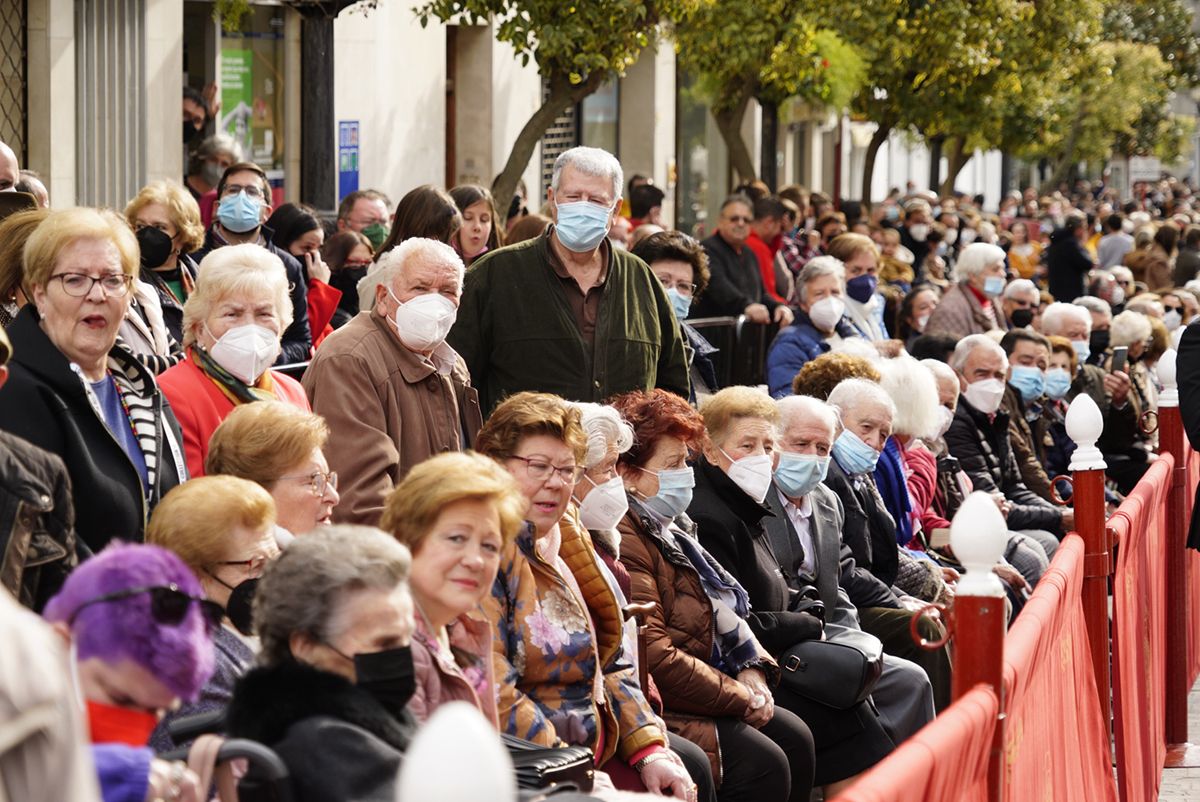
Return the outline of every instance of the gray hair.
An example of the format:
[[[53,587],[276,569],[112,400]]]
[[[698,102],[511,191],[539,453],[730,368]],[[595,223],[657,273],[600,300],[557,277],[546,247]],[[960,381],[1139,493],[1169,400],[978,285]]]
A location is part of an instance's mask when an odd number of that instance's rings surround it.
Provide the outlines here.
[[[934,376],[939,386],[939,398],[940,396],[940,383],[944,381],[952,385],[955,391],[956,398],[960,388],[958,377],[952,368],[946,363],[936,359],[928,358],[920,361],[921,365],[928,369]]]
[[[1040,293],[1037,287],[1031,280],[1022,278],[1014,280],[1007,285],[1003,294],[1003,299],[1013,299],[1019,296],[1031,294],[1035,297],[1035,305],[1040,297]]]
[[[884,360],[877,365],[881,375],[880,385],[893,401],[896,411],[893,420],[893,432],[917,438],[935,438],[940,427],[939,394],[935,374],[909,355],[889,360]]]
[[[998,262],[1004,263],[1006,255],[1003,249],[996,245],[980,242],[976,242],[969,245],[960,252],[955,267],[957,275],[964,280],[980,274],[989,266]]]
[[[845,271],[843,262],[832,256],[819,256],[806,263],[797,276],[796,283],[799,300],[807,303],[807,284],[811,281],[824,276],[835,276],[844,290],[845,283]]]
[[[1157,317],[1161,318],[1165,311],[1161,302],[1149,297],[1137,297],[1126,303],[1125,311],[1134,311],[1149,316]]]
[[[279,322],[279,337],[292,324],[294,311],[289,292],[289,281],[281,258],[257,244],[247,243],[214,249],[205,256],[197,273],[195,288],[184,304],[183,313],[183,346],[189,346],[196,342],[198,326],[208,319],[215,305],[227,297],[263,293],[269,293],[273,298],[276,316]]]
[[[1113,318],[1110,328],[1110,346],[1127,346],[1148,340],[1152,333],[1152,327],[1147,316],[1141,312],[1126,310]]]
[[[998,343],[990,337],[984,334],[971,334],[959,341],[950,359],[949,366],[956,371],[961,373],[971,354],[978,349],[986,349],[998,354],[1003,358],[1006,368],[1008,363],[1007,355]]]
[[[590,469],[597,466],[605,459],[610,448],[615,447],[618,454],[626,453],[634,444],[634,431],[631,425],[623,419],[618,411],[611,406],[585,402],[578,402],[573,404],[581,413],[581,425],[587,438],[587,450],[583,466]]]
[[[218,132],[202,140],[192,154],[189,163],[189,173],[193,174],[199,171],[201,165],[208,159],[225,155],[229,157],[233,163],[239,163],[245,161],[241,144],[232,136],[223,132]]]
[[[1102,299],[1094,296],[1082,296],[1075,299],[1072,304],[1083,308],[1089,312],[1101,314],[1108,320],[1112,320],[1112,310],[1110,304]]]
[[[837,410],[829,404],[815,397],[800,395],[792,395],[777,400],[776,404],[779,414],[778,433],[781,437],[798,417],[805,415],[822,419],[829,427],[831,436],[836,436],[841,424]]]
[[[364,590],[389,592],[407,584],[411,563],[410,551],[392,537],[373,527],[344,525],[320,528],[295,540],[280,556],[266,567],[253,602],[253,620],[262,645],[259,661],[266,666],[277,665],[291,659],[290,641],[292,634],[302,634],[324,642],[332,641],[337,633],[331,632],[331,625],[347,595]]]
[[[1092,321],[1088,309],[1077,301],[1075,303],[1055,302],[1049,305],[1043,312],[1041,318],[1041,331],[1044,335],[1051,336],[1060,335],[1065,328],[1068,320],[1082,321],[1087,327],[1088,332],[1090,335]],[[1100,301],[1107,309],[1108,305]]]
[[[1134,278],[1132,272],[1129,268],[1122,265],[1112,266],[1109,271],[1113,278],[1119,281],[1123,279],[1131,283],[1133,282]]]
[[[894,420],[896,413],[895,403],[885,390],[878,384],[870,380],[858,378],[848,378],[836,385],[829,395],[827,403],[838,413],[840,419],[844,420],[848,412],[867,404],[873,404],[884,407]]]
[[[461,287],[465,273],[465,266],[460,256],[452,247],[437,240],[422,238],[410,238],[402,242],[391,250],[379,256],[367,275],[360,279],[356,287],[360,301],[359,308],[364,311],[373,308],[375,304],[375,288],[382,284],[393,286],[396,278],[402,270],[414,260],[419,260],[425,263],[454,269]]]
[[[558,156],[554,164],[550,185],[557,196],[559,190],[561,175],[565,167],[569,166],[584,175],[595,177],[611,178],[613,190],[613,202],[622,197],[622,189],[624,181],[622,168],[618,160],[611,153],[599,148],[580,146],[565,151]]]

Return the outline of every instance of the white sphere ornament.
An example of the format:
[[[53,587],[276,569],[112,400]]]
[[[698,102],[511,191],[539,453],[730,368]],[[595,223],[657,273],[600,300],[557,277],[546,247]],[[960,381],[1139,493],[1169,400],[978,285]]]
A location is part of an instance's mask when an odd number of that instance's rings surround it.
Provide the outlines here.
[[[992,569],[1003,556],[1008,540],[1008,528],[1004,517],[992,496],[984,491],[974,491],[963,501],[951,524],[950,544],[955,556],[967,570],[957,583],[956,596],[1005,596],[1004,588]]]
[[[1156,371],[1159,381],[1163,384],[1163,389],[1158,398],[1158,407],[1179,407],[1179,398],[1177,382],[1177,351],[1169,348],[1160,358],[1156,366]]]
[[[453,702],[439,707],[426,724],[419,729],[406,754],[397,782],[397,802],[411,802],[415,800],[443,802],[515,802],[517,794],[513,764],[496,731],[475,707],[465,702]]]

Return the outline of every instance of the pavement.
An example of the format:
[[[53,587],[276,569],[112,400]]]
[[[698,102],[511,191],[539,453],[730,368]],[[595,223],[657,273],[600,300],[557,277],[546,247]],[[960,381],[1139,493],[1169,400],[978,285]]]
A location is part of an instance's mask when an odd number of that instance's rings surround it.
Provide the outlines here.
[[[1164,768],[1159,798],[1159,802],[1200,802],[1200,768]],[[1188,705],[1189,741],[1193,744],[1200,744],[1200,685],[1196,685],[1189,694]]]

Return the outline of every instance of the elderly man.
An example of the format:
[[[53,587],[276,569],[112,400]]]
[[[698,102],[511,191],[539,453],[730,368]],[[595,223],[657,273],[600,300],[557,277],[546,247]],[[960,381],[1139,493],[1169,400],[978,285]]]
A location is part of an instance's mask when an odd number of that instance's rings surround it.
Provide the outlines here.
[[[708,289],[694,312],[695,317],[744,316],[752,323],[768,324],[774,321],[785,327],[793,321],[793,314],[786,304],[774,298],[767,292],[758,260],[748,242],[752,231],[751,225],[755,218],[753,203],[744,195],[732,195],[723,202],[715,233],[701,243],[708,255],[711,275]]]
[[[1001,304],[1005,320],[1005,328],[1010,330],[1027,328],[1034,324],[1040,304],[1040,292],[1035,284],[1031,280],[1025,279],[1016,279],[1006,286]]]
[[[535,239],[489,253],[474,264],[466,277],[459,316],[447,340],[465,360],[487,412],[506,396],[522,391],[550,392],[570,400],[598,402],[623,392],[661,388],[688,398],[688,363],[679,329],[666,290],[643,261],[608,244],[607,236],[620,206],[622,167],[611,154],[596,148],[579,147],[563,152],[556,161],[547,195],[555,223]]]
[[[965,247],[958,257],[957,270],[963,279],[948,289],[926,325],[924,334],[942,334],[959,338],[1006,327],[1005,320],[997,300],[1005,290],[1005,253],[999,246],[978,242]]]
[[[21,179],[19,166],[16,154],[9,145],[0,140],[0,192],[17,192],[16,185]]]
[[[1089,356],[1083,361],[1092,365],[1099,365],[1102,361],[1109,344],[1110,330],[1113,317],[1113,307],[1106,301],[1100,298],[1092,296],[1084,296],[1074,300],[1073,305],[1084,309],[1090,314],[1090,332],[1087,343],[1089,350]],[[1124,300],[1120,306],[1124,309]]]
[[[380,257],[374,308],[360,313],[325,340],[304,376],[303,383],[315,413],[323,415],[331,431],[325,453],[331,469],[339,474],[341,501],[333,513],[338,522],[377,525],[387,496],[413,466],[436,454],[469,447],[483,423],[479,403],[462,358],[444,341],[459,308],[465,266],[450,245],[415,237]]]
[[[951,358],[950,367],[958,373],[961,395],[956,412],[945,437],[949,453],[955,457],[972,482],[974,489],[1002,495],[1001,510],[1005,513],[1010,529],[1036,540],[1051,558],[1057,547],[1057,539],[1075,527],[1072,509],[1060,508],[1034,494],[1022,480],[1009,433],[1009,415],[999,409],[1007,386],[1009,363],[1005,351],[986,335],[971,335],[960,341]]]
[[[798,594],[806,587],[814,587],[825,607],[825,635],[834,639],[839,631],[861,629],[857,608],[888,608],[867,613],[873,620],[889,617],[907,623],[913,614],[900,608],[893,591],[855,563],[849,548],[841,540],[844,517],[842,503],[833,491],[821,484],[840,424],[832,407],[813,397],[793,396],[778,401],[780,458],[774,473],[774,487],[765,502],[775,516],[763,519],[771,545],[789,589]],[[882,722],[898,744],[933,716],[933,691],[925,667],[889,653],[885,655],[883,675],[873,694]],[[928,664],[939,681],[948,677],[949,660],[944,650],[919,655],[909,638],[902,637],[907,626],[888,627],[893,642],[884,645],[890,651],[899,650]]]
[[[361,233],[369,239],[376,250],[383,244],[389,232],[389,213],[390,201],[386,195],[376,190],[366,189],[348,193],[339,204],[336,225],[338,231],[352,231]]]

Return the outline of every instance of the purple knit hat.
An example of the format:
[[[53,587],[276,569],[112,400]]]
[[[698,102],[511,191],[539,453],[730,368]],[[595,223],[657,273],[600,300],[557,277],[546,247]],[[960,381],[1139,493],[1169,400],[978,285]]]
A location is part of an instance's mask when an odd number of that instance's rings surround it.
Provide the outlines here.
[[[157,546],[114,541],[101,552],[84,562],[70,574],[59,592],[47,604],[43,615],[50,622],[67,621],[79,610],[72,624],[72,634],[80,661],[93,657],[113,661],[128,658],[159,679],[168,688],[185,701],[194,701],[214,670],[214,647],[199,606],[193,603],[179,625],[162,625],[152,618],[150,594],[142,593],[81,608],[88,601],[127,589],[175,584],[183,592],[198,598],[204,597],[200,583],[182,560],[171,551]]]

